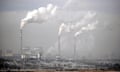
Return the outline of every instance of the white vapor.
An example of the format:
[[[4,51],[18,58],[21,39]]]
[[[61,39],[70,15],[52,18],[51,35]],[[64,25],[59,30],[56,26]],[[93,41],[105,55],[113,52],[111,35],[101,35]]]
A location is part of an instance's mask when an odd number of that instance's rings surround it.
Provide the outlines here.
[[[69,32],[75,30],[79,28],[88,29],[90,28],[90,29],[94,28],[94,24],[91,25],[92,18],[93,19],[96,15],[96,13],[91,11],[88,11],[86,15],[85,13],[85,17],[84,15],[83,18],[79,21],[74,24],[65,24],[63,23],[60,25],[58,35],[59,35],[63,32]],[[92,22],[92,23],[96,23],[97,21],[96,22]],[[88,26],[86,27],[84,28],[84,26]]]
[[[96,24],[98,24],[98,21],[96,21],[92,23],[87,25],[88,26],[83,27],[73,35],[76,37],[82,33],[84,32],[82,31],[86,31],[93,30],[96,28]]]
[[[32,11],[28,12],[25,18],[21,20],[21,24],[20,29],[22,29],[23,28],[25,24],[31,23],[35,22],[33,23],[41,23],[47,20],[52,16],[54,16],[55,12],[56,12],[57,6],[53,6],[52,4],[48,4],[47,7],[41,7]]]
[[[93,29],[95,29],[97,24],[98,24],[98,21],[96,19],[96,12],[92,11],[87,11],[89,12],[86,12],[82,18],[83,19],[78,19],[80,20],[73,23],[73,24],[69,22],[66,22],[62,21],[61,25],[59,27],[58,35],[60,35],[58,36],[62,35],[62,33],[67,32],[71,33],[72,32],[74,37],[78,36],[79,35],[85,31],[95,30]],[[58,42],[59,41],[57,41],[54,46],[50,47],[47,51],[46,54],[49,53],[47,54],[51,53],[51,55],[54,51],[54,54],[57,50],[55,52],[55,48],[56,50],[58,46],[57,47]],[[61,36],[62,38],[61,39],[61,43],[62,43],[67,39],[63,36],[64,37]]]
[[[76,32],[74,36],[76,37],[82,33],[81,29],[80,31]]]
[[[60,36],[62,32],[70,32],[69,26],[65,25],[67,24],[62,23],[59,28],[58,36],[59,34]]]
[[[92,18],[94,18],[96,15],[96,13],[91,11],[88,11],[87,13],[80,22],[77,22],[73,27],[72,25],[72,29],[76,29],[78,27],[82,27],[84,25],[88,24]]]

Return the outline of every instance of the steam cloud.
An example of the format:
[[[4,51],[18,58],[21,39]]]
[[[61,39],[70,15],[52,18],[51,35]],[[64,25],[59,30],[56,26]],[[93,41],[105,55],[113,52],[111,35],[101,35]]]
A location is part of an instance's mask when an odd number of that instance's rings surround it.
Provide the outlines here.
[[[59,36],[64,32],[69,32],[74,31],[74,36],[73,34],[74,37],[78,36],[85,31],[88,31],[96,29],[96,24],[97,26],[98,22],[96,19],[96,12],[92,11],[89,11],[86,13],[85,14],[81,20],[77,22],[73,23],[75,24],[69,23],[63,23],[65,22],[61,23],[61,26],[60,24],[58,34]],[[58,43],[56,42],[54,46],[48,49],[47,53],[50,53],[55,50],[56,47]],[[60,41],[64,42],[63,39],[63,38],[61,38],[62,40]],[[64,40],[65,40],[66,39],[64,39]]]
[[[35,22],[33,23],[41,23],[47,20],[51,17],[54,16],[55,12],[56,12],[57,6],[53,6],[52,4],[48,4],[47,7],[41,7],[32,11],[28,12],[25,18],[21,20],[21,24],[20,29],[22,29],[23,28],[25,24],[31,23]]]
[[[97,27],[94,26],[99,22],[97,21],[93,22],[95,23],[89,24],[85,27],[83,27],[77,32],[76,32],[74,36],[76,37],[77,36],[81,34],[81,32],[82,34],[84,30],[85,31],[93,30]]]
[[[79,30],[76,34],[80,33],[85,30],[91,30],[95,29],[95,25],[99,22],[97,21],[91,23],[92,19],[96,16],[96,13],[91,11],[88,11],[86,15],[85,13],[85,17],[84,15],[83,17],[80,21],[75,23],[74,25],[72,24],[67,24],[63,23],[60,25],[58,35],[61,35],[62,32],[69,32],[77,29],[80,28],[80,32]]]
[[[60,36],[62,32],[70,32],[70,30],[69,26],[64,23],[62,23],[59,28],[58,36],[59,34]]]

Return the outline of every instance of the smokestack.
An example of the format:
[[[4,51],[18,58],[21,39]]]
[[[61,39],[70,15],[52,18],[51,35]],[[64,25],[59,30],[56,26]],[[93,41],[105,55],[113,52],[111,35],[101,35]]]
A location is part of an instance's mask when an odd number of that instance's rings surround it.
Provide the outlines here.
[[[98,23],[97,19],[95,22],[87,24],[87,26],[80,27],[82,28],[74,34],[74,55],[73,56],[75,61],[76,58],[76,56],[77,52],[76,54],[77,42],[77,37],[82,33],[84,32],[82,31],[87,31],[94,30],[96,28],[96,24],[98,24]],[[88,11],[88,15],[85,16],[85,18],[91,18],[95,16],[96,14],[97,13],[90,14]],[[78,23],[78,25],[79,25],[79,24]]]
[[[26,16],[26,17],[21,20],[20,29],[21,39],[21,54],[22,52],[23,43],[22,42],[23,42],[23,38],[22,34],[23,30],[22,30],[25,25],[26,24],[35,22],[33,23],[41,23],[47,20],[51,17],[54,16],[55,12],[56,12],[57,6],[53,6],[52,4],[48,4],[47,7],[41,7],[32,11],[28,12]]]
[[[55,12],[56,12],[57,6],[53,6],[52,4],[48,4],[47,7],[41,7],[32,11],[28,12],[25,18],[21,20],[20,29],[20,36],[21,34],[20,39],[21,43],[20,41],[21,45],[20,43],[21,53],[21,58],[23,58],[23,49],[22,51],[23,45],[23,28],[26,24],[31,23],[42,23],[46,21],[53,16],[54,16]],[[22,66],[24,64],[24,60],[23,62]],[[24,69],[24,66],[23,67]]]
[[[77,52],[76,54],[77,43],[76,40],[77,42],[76,37],[74,37],[74,53],[73,57],[75,61],[76,60],[76,56]]]
[[[59,35],[61,35],[61,32],[65,29],[66,25],[63,23],[62,23],[59,28],[58,36]]]
[[[61,35],[59,35],[58,38],[58,55],[60,59],[61,57]]]
[[[64,32],[64,30],[66,27],[67,26],[63,23],[62,23],[59,28],[58,35],[58,55],[60,59],[61,57],[61,34],[63,30]]]
[[[99,22],[96,21],[95,23],[89,24],[85,27],[82,27],[79,31],[74,34],[74,55],[73,56],[75,61],[76,57],[76,53],[77,54],[76,50],[77,46],[77,38],[82,32],[83,34],[83,30],[84,31],[94,30],[95,29],[95,25]]]
[[[94,19],[96,16],[96,12],[92,11],[88,11],[83,17],[82,19],[74,24],[72,24],[68,22],[68,24],[63,23],[65,22],[61,23],[60,27],[59,25],[58,38],[58,50],[59,54],[58,52],[59,56],[61,52],[61,37],[63,32],[69,32],[73,31],[73,32],[77,30],[78,30],[74,35],[74,37],[76,37],[80,35],[82,32],[83,34],[83,30],[84,31],[94,30],[95,28],[96,23],[97,25],[97,21],[94,21]]]

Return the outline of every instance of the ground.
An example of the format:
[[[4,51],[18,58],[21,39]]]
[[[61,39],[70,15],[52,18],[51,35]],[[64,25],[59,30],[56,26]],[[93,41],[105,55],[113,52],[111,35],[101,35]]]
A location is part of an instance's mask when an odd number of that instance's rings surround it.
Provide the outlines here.
[[[33,69],[29,69],[23,70],[24,69],[20,70],[0,70],[0,72],[120,72],[120,71],[108,70],[104,71],[106,70],[85,70],[73,71],[62,71],[50,70],[43,70]]]

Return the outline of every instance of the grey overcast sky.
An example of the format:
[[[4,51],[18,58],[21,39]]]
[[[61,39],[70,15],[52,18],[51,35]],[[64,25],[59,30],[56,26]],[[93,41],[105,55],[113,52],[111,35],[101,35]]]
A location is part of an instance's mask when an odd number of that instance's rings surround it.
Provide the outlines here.
[[[64,4],[68,1],[70,0],[43,0],[45,1],[41,0],[33,0],[35,1],[31,0],[1,0],[0,3],[0,11],[19,11],[28,10],[32,10],[40,7],[41,6],[45,6],[49,3],[55,4],[56,5],[60,7],[64,6]],[[72,8],[79,10],[80,8],[83,9],[91,9],[100,11],[115,12],[120,12],[120,8],[119,6],[120,0],[107,0],[103,1],[99,0],[74,0],[76,1],[71,0],[72,3],[70,4],[77,4],[74,6],[70,5],[68,6],[72,6]],[[77,8],[74,8],[75,7]]]
[[[68,16],[72,16],[77,18],[77,16],[81,16],[81,11],[87,11],[91,10],[96,11],[98,17],[96,18],[99,20],[99,24],[97,29],[90,34],[90,33],[87,33],[80,37],[79,38],[81,41],[78,40],[78,55],[82,55],[79,57],[84,57],[82,56],[89,57],[90,54],[91,56],[91,58],[106,58],[104,57],[113,58],[120,58],[120,13],[120,0],[4,0],[0,0],[0,49],[2,49],[3,54],[7,53],[7,51],[12,50],[14,54],[15,53],[20,53],[20,35],[19,31],[20,23],[21,19],[22,19],[26,16],[27,12],[38,8],[42,6],[46,6],[47,4],[52,3],[53,5],[57,5],[60,9],[61,8],[69,1],[71,2],[67,5],[67,6],[62,12],[57,15],[59,16],[63,16],[63,19],[72,19]],[[57,34],[59,26],[60,25],[59,22],[52,20],[48,21],[43,24],[30,24],[25,27],[24,30],[23,34],[24,38],[24,47],[43,47],[46,51],[50,49],[48,48],[52,48],[55,50],[51,51],[51,53],[55,53],[53,51],[57,52],[56,50],[57,48],[55,44],[57,41]],[[69,40],[64,42],[67,42],[65,43],[63,42],[63,51],[63,55],[70,57],[72,53],[73,48],[72,47],[72,42],[69,42]],[[87,46],[91,47],[89,51],[88,52]],[[70,52],[68,53],[67,51],[69,50]],[[91,36],[92,34],[92,38],[91,40]],[[66,35],[69,36],[69,35],[70,34]]]

